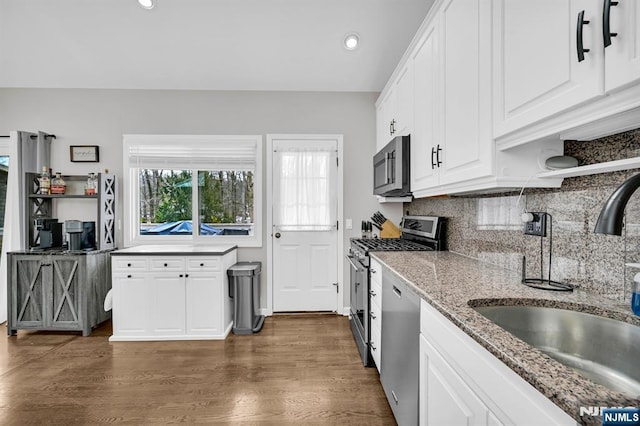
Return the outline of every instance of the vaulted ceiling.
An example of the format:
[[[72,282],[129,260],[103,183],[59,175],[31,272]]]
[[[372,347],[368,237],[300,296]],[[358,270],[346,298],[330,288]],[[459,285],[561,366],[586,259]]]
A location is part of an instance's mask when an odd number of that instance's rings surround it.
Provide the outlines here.
[[[0,87],[99,88],[229,90],[358,91],[380,91],[430,8],[434,0],[159,0],[153,10],[143,10],[135,0],[0,0]],[[341,46],[344,35],[357,32],[362,42],[356,51],[348,51]]]

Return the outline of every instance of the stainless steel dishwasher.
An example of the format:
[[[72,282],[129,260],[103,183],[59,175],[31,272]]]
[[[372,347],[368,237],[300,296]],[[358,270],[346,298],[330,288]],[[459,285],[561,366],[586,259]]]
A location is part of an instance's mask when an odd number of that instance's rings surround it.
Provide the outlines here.
[[[407,284],[402,281],[398,276],[383,268],[382,294],[382,330],[381,343],[382,347],[381,362],[381,380],[384,390],[397,422],[399,426],[413,426],[418,425],[419,361],[420,305],[418,296],[407,288]]]

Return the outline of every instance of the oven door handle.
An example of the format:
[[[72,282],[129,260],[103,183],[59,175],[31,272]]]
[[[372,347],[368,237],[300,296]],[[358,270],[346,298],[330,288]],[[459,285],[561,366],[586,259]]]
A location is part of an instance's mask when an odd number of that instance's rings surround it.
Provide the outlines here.
[[[354,257],[346,255],[345,257],[351,265],[356,271],[359,269],[357,265],[351,260]]]

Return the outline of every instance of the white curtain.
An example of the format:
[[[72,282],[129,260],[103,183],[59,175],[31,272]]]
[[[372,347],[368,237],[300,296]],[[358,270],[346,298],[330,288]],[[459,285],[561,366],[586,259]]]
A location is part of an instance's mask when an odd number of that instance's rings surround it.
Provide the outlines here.
[[[275,194],[274,217],[277,228],[282,230],[297,231],[323,231],[335,228],[337,212],[337,194],[332,193],[331,189],[336,178],[336,150],[296,150],[292,149],[275,152],[276,165],[279,172],[276,177],[278,181],[274,189]]]
[[[24,172],[40,172],[43,166],[50,167],[50,141],[42,131],[37,134],[26,132],[11,131],[10,135],[9,148],[9,169],[7,187],[3,241],[2,246],[2,253],[0,259],[0,323],[7,320],[7,252],[19,250],[24,248],[25,212],[25,191]]]

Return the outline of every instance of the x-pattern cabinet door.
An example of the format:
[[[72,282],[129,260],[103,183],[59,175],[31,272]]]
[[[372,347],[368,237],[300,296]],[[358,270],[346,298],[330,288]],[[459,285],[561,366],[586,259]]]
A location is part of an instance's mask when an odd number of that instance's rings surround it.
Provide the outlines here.
[[[79,277],[83,275],[81,270],[84,266],[81,256],[68,256],[70,255],[58,256],[51,256],[52,278],[52,283],[51,294],[48,319],[53,326],[64,328],[68,326],[75,329],[80,328],[82,316],[80,302],[82,299],[81,295],[82,287]]]
[[[49,265],[45,256],[38,256],[26,255],[24,256],[15,256],[13,263],[13,267],[11,273],[12,300],[10,313],[12,322],[15,326],[23,328],[37,327],[45,325],[46,321],[46,314],[44,300],[46,289],[46,283],[50,274]]]

